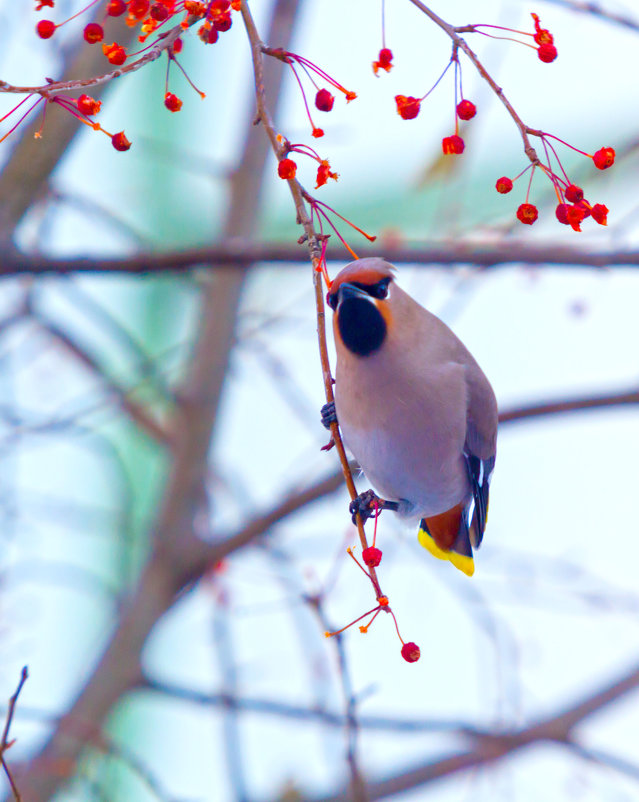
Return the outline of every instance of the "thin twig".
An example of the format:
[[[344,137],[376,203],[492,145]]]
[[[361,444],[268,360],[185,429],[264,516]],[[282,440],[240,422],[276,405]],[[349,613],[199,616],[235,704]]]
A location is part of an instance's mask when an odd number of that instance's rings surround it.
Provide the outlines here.
[[[22,668],[21,675],[17,688],[13,695],[10,699],[0,746],[0,761],[10,784],[12,791],[17,802],[21,802],[21,796],[11,772],[5,760],[4,754],[11,744],[9,741],[9,734],[18,698],[25,683],[28,677],[28,669],[26,666]]]

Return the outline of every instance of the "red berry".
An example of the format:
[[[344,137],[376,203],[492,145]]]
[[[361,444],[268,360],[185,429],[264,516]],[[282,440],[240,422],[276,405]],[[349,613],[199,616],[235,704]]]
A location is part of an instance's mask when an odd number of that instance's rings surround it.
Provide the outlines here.
[[[382,48],[379,53],[379,58],[380,66],[385,68],[390,65],[392,61],[393,55],[391,50],[387,48]]]
[[[38,22],[36,26],[36,31],[39,37],[43,39],[47,39],[51,37],[55,32],[56,26],[54,22],[50,20],[43,19]]]
[[[370,567],[376,567],[380,564],[382,557],[382,551],[374,547],[369,547],[364,549],[362,553],[362,558],[365,564]]]
[[[136,19],[142,19],[148,13],[150,4],[149,0],[130,0],[128,8],[130,15]]]
[[[172,93],[168,92],[165,94],[164,103],[165,107],[172,112],[178,112],[181,108],[183,104],[182,100]]]
[[[566,188],[564,193],[567,201],[571,203],[576,203],[582,200],[584,195],[583,189],[573,184],[571,184]]]
[[[558,221],[563,224],[568,225],[568,217],[567,213],[569,205],[565,203],[561,203],[556,206],[555,214]]]
[[[506,194],[510,192],[513,187],[513,183],[511,179],[505,176],[501,176],[497,181],[495,186],[497,191],[502,194]]]
[[[280,178],[285,179],[291,179],[295,177],[297,166],[293,160],[288,158],[283,158],[278,164],[278,174]]]
[[[476,108],[475,104],[468,100],[464,99],[457,105],[456,109],[458,117],[463,120],[469,120],[473,118],[476,114]]]
[[[603,225],[607,225],[607,216],[609,212],[608,208],[602,204],[595,204],[591,209],[591,213],[593,218],[598,224]]]
[[[127,57],[124,48],[115,42],[110,45],[102,45],[103,52],[111,64],[117,66],[121,66],[125,62]]]
[[[156,2],[151,6],[150,11],[150,17],[158,22],[162,22],[166,20],[169,15],[169,11],[166,6],[159,2]]]
[[[206,44],[213,44],[218,41],[219,36],[218,32],[214,27],[209,27],[207,22],[198,29],[198,35],[201,40]]]
[[[408,642],[403,644],[401,652],[403,659],[410,663],[418,661],[420,658],[421,654],[419,646],[413,642]]]
[[[540,45],[537,51],[538,53],[538,57],[541,61],[545,63],[549,63],[553,61],[557,58],[558,53],[556,48],[553,44],[549,43],[545,43]]]
[[[123,14],[126,10],[126,3],[122,0],[110,0],[107,6],[106,10],[108,15],[113,17],[117,17]]]
[[[86,42],[90,44],[94,44],[102,41],[104,37],[104,31],[101,25],[97,23],[89,23],[85,26],[83,35]]]
[[[319,138],[324,136],[324,130],[320,128],[313,128],[312,131],[312,136],[315,138]]]
[[[518,208],[516,215],[520,222],[527,225],[531,225],[538,219],[538,212],[537,207],[529,203],[523,203]]]
[[[604,147],[594,153],[593,160],[595,165],[598,169],[603,170],[608,168],[614,164],[615,158],[615,150],[610,147]]]
[[[183,47],[183,43],[182,39],[179,38],[175,40],[175,41],[171,47],[170,50],[172,54],[176,54],[181,52]]]
[[[326,112],[330,112],[333,108],[335,97],[325,88],[318,91],[315,98],[315,105],[318,110]]]
[[[87,116],[91,116],[97,114],[99,111],[101,106],[101,102],[86,94],[83,94],[78,97],[77,102],[78,110]]]
[[[124,133],[124,131],[122,131],[113,135],[111,141],[114,148],[119,151],[126,151],[131,147],[131,142],[127,138]]]
[[[410,96],[397,95],[395,98],[398,114],[405,120],[414,119],[418,115],[420,110],[421,100],[417,98]]]
[[[232,20],[230,12],[226,14],[221,14],[216,17],[213,21],[213,25],[215,29],[219,32],[225,32],[229,30],[232,25]]]
[[[445,137],[442,141],[442,145],[443,153],[447,155],[458,155],[463,153],[465,145],[463,139],[457,135],[451,135],[453,136]]]

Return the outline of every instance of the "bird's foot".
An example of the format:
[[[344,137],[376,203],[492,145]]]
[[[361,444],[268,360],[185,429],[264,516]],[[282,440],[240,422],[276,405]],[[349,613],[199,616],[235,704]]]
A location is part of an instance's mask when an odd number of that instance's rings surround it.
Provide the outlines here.
[[[353,523],[356,524],[357,520],[357,515],[359,514],[363,523],[383,510],[388,510],[397,511],[399,508],[399,502],[385,500],[378,497],[371,488],[360,494],[349,504],[349,511],[351,514]]]
[[[331,402],[322,406],[320,414],[321,414],[321,421],[324,427],[329,431],[332,424],[337,423],[337,417],[336,413],[335,402]]]

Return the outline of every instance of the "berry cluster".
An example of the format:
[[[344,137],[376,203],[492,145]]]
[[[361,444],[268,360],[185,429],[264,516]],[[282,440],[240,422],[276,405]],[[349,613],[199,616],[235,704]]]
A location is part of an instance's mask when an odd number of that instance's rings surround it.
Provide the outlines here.
[[[612,147],[604,147],[590,155],[549,134],[539,132],[546,154],[546,164],[537,158],[513,179],[503,176],[498,179],[495,186],[498,193],[507,195],[513,188],[514,182],[521,177],[529,170],[531,171],[525,202],[519,205],[516,214],[518,220],[525,225],[532,225],[538,218],[538,208],[528,201],[535,168],[539,168],[551,181],[558,203],[554,214],[561,224],[568,225],[575,231],[580,232],[582,222],[590,216],[599,225],[607,225],[608,208],[600,203],[590,204],[584,196],[584,190],[572,182],[564,169],[555,149],[549,139],[555,139],[575,151],[591,159],[597,169],[605,170],[614,164],[615,152]],[[551,164],[551,155],[558,164],[561,175],[553,171]]]

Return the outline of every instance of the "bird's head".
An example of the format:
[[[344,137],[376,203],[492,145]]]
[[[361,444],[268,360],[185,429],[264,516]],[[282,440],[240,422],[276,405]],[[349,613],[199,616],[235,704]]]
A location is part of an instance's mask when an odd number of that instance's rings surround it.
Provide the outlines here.
[[[385,341],[391,319],[390,302],[391,285],[394,278],[394,267],[383,259],[376,257],[360,259],[345,266],[332,282],[327,298],[327,303],[334,311],[335,334],[349,351],[358,356],[365,357],[375,353]]]

